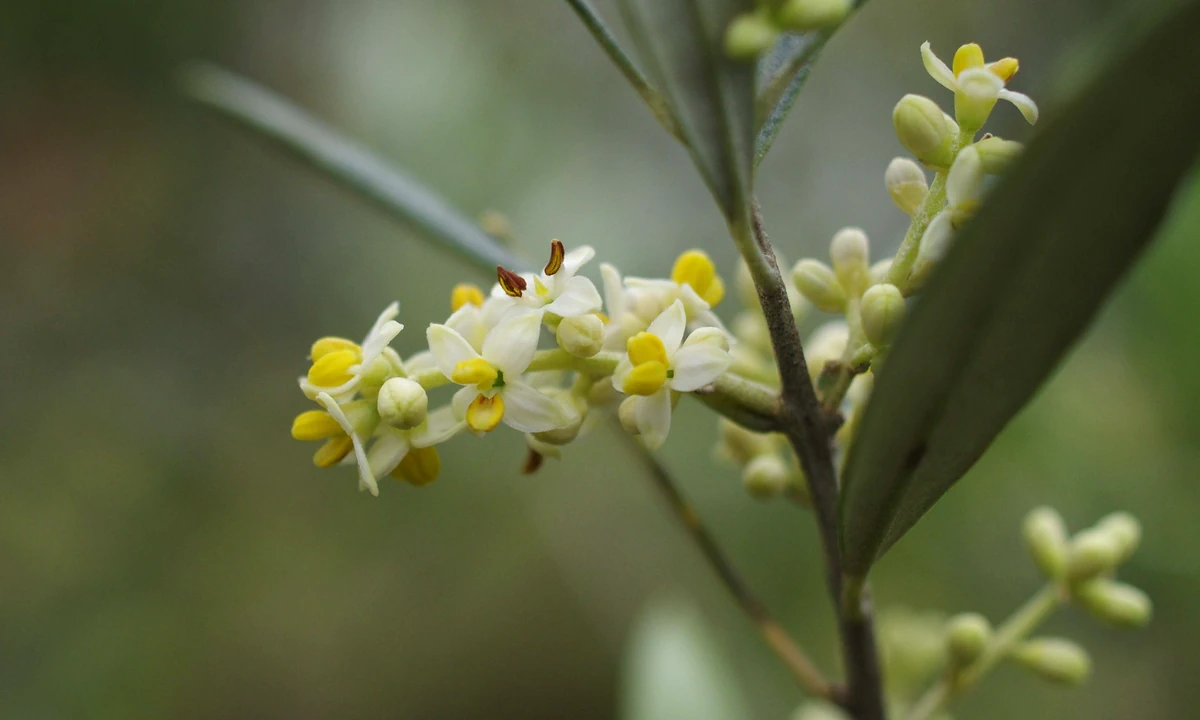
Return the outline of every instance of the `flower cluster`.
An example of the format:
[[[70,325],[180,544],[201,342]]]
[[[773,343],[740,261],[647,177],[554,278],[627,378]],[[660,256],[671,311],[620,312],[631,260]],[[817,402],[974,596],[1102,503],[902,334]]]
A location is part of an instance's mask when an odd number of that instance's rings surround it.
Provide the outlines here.
[[[301,413],[292,424],[295,439],[324,441],[314,456],[315,465],[326,467],[343,462],[357,465],[360,488],[378,495],[378,479],[388,475],[418,486],[433,482],[441,468],[436,446],[466,431],[480,436],[504,424],[524,434],[529,450],[526,471],[535,470],[544,456],[554,456],[588,427],[592,409],[618,402],[622,423],[653,449],[665,443],[679,396],[709,387],[731,366],[730,335],[711,310],[724,297],[724,283],[708,255],[694,249],[679,256],[669,279],[623,278],[613,265],[600,265],[605,297],[580,271],[595,255],[586,245],[568,253],[561,241],[553,240],[545,269],[537,273],[518,273],[500,266],[492,292],[461,283],[451,291],[451,313],[444,322],[430,324],[426,332],[427,349],[403,359],[388,345],[401,331],[397,303],[384,310],[361,344],[339,337],[320,338],[312,345],[310,370],[299,382],[302,392],[321,407]],[[431,409],[429,392],[446,385],[459,386],[445,405]],[[553,335],[557,348],[540,349],[545,335]]]

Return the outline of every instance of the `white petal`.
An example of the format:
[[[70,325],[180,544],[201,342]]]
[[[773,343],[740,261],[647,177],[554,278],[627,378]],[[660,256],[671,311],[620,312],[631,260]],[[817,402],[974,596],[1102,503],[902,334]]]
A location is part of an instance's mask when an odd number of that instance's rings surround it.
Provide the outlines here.
[[[469,304],[465,304],[446,319],[445,325],[454,330],[460,335],[477,351],[481,349],[483,340],[490,328],[484,324],[482,308]]]
[[[624,300],[625,290],[619,273],[615,267],[607,263],[601,263],[600,269],[604,290],[605,307],[610,318],[614,318],[621,314],[625,311]]]
[[[930,42],[926,42],[921,45],[921,53],[923,62],[926,70],[935,80],[944,87],[953,91],[956,90],[956,82],[955,77],[951,69],[931,51]]]
[[[317,400],[334,418],[351,439],[359,473],[359,488],[369,490],[373,496],[378,496],[378,486],[374,477],[371,472],[362,442],[354,431],[353,427],[340,407],[328,393],[321,392],[317,396]]]
[[[648,289],[674,293],[680,285],[669,279],[642,278],[638,277],[626,277],[625,282],[626,286],[632,288]]]
[[[715,381],[733,363],[729,351],[712,342],[698,342],[684,345],[675,355],[672,362],[673,378],[667,381],[674,390],[685,392],[694,391]]]
[[[451,400],[452,415],[455,421],[465,422],[466,413],[469,406],[480,393],[475,386],[465,386],[456,391]]]
[[[1028,123],[1033,124],[1037,122],[1039,115],[1038,107],[1034,101],[1026,95],[1005,89],[1000,91],[999,98],[1010,102],[1016,106]]]
[[[704,344],[714,346],[722,350],[728,351],[731,345],[731,341],[726,332],[719,328],[715,327],[700,327],[689,334],[683,345],[684,348],[695,345]]]
[[[404,326],[398,322],[389,320],[385,323],[367,339],[363,347],[363,359],[361,365],[363,369],[367,368],[402,330]]]
[[[507,381],[501,392],[504,404],[503,422],[516,430],[527,433],[547,431],[568,425],[576,419],[577,412],[556,400],[540,392],[530,385],[518,380]]]
[[[922,238],[918,252],[917,261],[923,263],[937,263],[945,256],[951,245],[953,236],[952,213],[946,209],[934,217],[930,222]]]
[[[612,375],[612,381],[615,389],[619,392],[624,392],[623,387],[625,379],[632,370],[633,366],[627,355],[623,355],[619,361]]]
[[[560,272],[567,272],[569,276],[574,276],[582,266],[591,260],[595,255],[595,250],[590,246],[585,245],[577,248],[571,251],[565,255]]]
[[[455,415],[454,409],[449,406],[445,406],[428,413],[426,422],[408,433],[408,438],[413,447],[429,447],[447,441],[467,427],[465,421]],[[471,396],[468,401],[475,399]]]
[[[679,348],[682,341],[686,323],[686,315],[683,303],[677,300],[650,323],[647,332],[658,337],[663,343],[668,358],[672,357]]]
[[[371,475],[376,478],[383,477],[391,473],[403,459],[409,450],[410,444],[404,432],[392,428],[388,428],[378,437],[367,454],[368,463]]]
[[[562,454],[560,447],[542,441],[538,439],[532,434],[526,434],[525,438],[528,447],[535,452],[542,456],[560,459]]]
[[[969,146],[958,154],[949,171],[946,182],[946,190],[948,203],[952,207],[957,207],[974,200],[978,200],[982,193],[984,174],[982,159],[977,149],[973,146]]]
[[[662,389],[650,396],[637,398],[635,410],[635,422],[647,447],[651,449],[658,449],[664,444],[670,429],[672,411],[670,390],[665,385]]]
[[[507,376],[517,377],[528,367],[536,351],[539,339],[543,312],[539,311],[526,311],[508,316],[489,332],[484,341],[481,353],[484,358]]]
[[[554,301],[545,306],[544,310],[565,318],[589,314],[600,310],[602,303],[600,295],[591,280],[585,277],[577,276],[569,279],[562,291]]]
[[[416,375],[439,368],[431,352],[427,350],[413,354],[404,364],[405,371],[410,375]]]
[[[480,356],[465,338],[453,329],[441,324],[431,324],[427,331],[427,340],[430,350],[439,369],[447,379],[451,378],[455,367],[462,361],[476,358]]]

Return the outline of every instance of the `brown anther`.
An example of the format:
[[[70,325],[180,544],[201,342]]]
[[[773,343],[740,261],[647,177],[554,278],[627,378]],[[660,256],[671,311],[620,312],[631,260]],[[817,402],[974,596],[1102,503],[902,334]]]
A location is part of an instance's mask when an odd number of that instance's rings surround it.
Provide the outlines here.
[[[556,239],[551,241],[551,252],[549,261],[544,270],[545,275],[554,275],[561,269],[565,255],[565,249],[563,243]]]
[[[523,292],[527,286],[526,280],[516,273],[506,269],[501,266],[497,266],[497,275],[499,284],[506,294],[511,297],[521,297]]]
[[[530,448],[522,467],[522,474],[532,474],[538,471],[543,464],[544,456]]]

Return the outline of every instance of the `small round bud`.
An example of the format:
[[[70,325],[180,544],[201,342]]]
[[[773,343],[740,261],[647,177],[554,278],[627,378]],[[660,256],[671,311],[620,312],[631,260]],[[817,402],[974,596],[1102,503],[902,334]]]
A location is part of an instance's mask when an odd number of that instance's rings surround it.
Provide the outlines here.
[[[734,60],[752,60],[772,46],[778,37],[780,31],[771,23],[769,18],[760,13],[747,13],[738,16],[731,22],[726,32],[724,42],[725,53]]]
[[[1087,652],[1079,645],[1069,640],[1058,638],[1040,638],[1022,644],[1012,653],[1012,657],[1026,667],[1049,681],[1058,683],[1076,685],[1085,681],[1091,672],[1091,661]]]
[[[928,186],[925,174],[918,164],[907,158],[897,157],[890,162],[885,172],[885,184],[888,191],[895,204],[907,214],[912,215],[922,206],[928,193]]]
[[[1024,151],[1024,146],[1019,142],[1007,140],[993,136],[988,136],[973,145],[979,153],[983,164],[983,169],[986,174],[997,175],[1004,173],[1011,164]]]
[[[421,385],[411,379],[395,377],[388,380],[381,386],[377,399],[377,409],[381,419],[386,423],[398,429],[410,429],[416,427],[426,420],[428,409],[428,397]]]
[[[579,435],[584,419],[584,413],[575,413],[574,420],[566,425],[551,430],[533,433],[534,438],[544,443],[557,446],[565,445],[575,440]]]
[[[756,498],[765,499],[777,496],[786,490],[792,479],[792,474],[786,464],[778,455],[771,453],[757,456],[747,463],[743,471],[742,478],[744,486],[749,493]]]
[[[718,423],[718,441],[717,450],[718,454],[739,465],[745,465],[758,456],[773,453],[776,446],[769,434],[755,432],[743,427],[726,418],[722,417]]]
[[[958,154],[947,176],[946,190],[953,226],[957,228],[962,226],[974,213],[981,201],[985,174],[980,156],[975,147],[969,146]]]
[[[840,282],[849,294],[856,295],[864,291],[869,269],[869,241],[867,235],[861,229],[850,227],[837,231],[830,244],[830,255],[834,270]]]
[[[596,382],[590,388],[587,395],[587,401],[590,406],[604,406],[616,397],[616,388],[609,382]]]
[[[1000,93],[1004,88],[1004,81],[988,69],[981,67],[964,70],[958,74],[958,88],[955,93],[955,119],[963,130],[972,134],[984,125],[996,103]]]
[[[886,283],[894,260],[893,258],[888,258],[875,263],[870,267],[869,274],[869,278],[872,285]]]
[[[1067,579],[1073,583],[1079,583],[1115,569],[1120,559],[1120,546],[1112,535],[1097,528],[1093,528],[1077,534],[1071,542],[1067,564]]]
[[[893,111],[893,123],[898,138],[903,146],[915,155],[919,161],[931,167],[940,168],[947,168],[954,159],[953,148],[954,134],[943,112],[933,100],[919,95],[909,94],[904,96],[895,107]]]
[[[787,0],[780,9],[777,17],[782,25],[789,30],[804,31],[835,27],[843,21],[850,11],[850,0]]]
[[[953,617],[947,622],[946,643],[947,651],[952,663],[959,667],[968,665],[976,660],[984,651],[992,635],[991,625],[985,617],[977,613],[963,613]]]
[[[594,356],[601,350],[604,340],[604,323],[597,315],[592,314],[564,318],[560,323],[556,331],[556,338],[559,346],[572,355],[582,358],[588,358]]]
[[[640,435],[640,430],[637,423],[636,416],[636,396],[631,396],[624,399],[619,406],[618,411],[618,416],[620,423],[624,429],[632,435]]]
[[[1096,617],[1112,624],[1136,628],[1146,625],[1152,617],[1152,603],[1148,595],[1136,587],[1104,578],[1097,578],[1072,588],[1072,594],[1079,604]]]
[[[1026,516],[1023,526],[1023,535],[1030,553],[1039,569],[1049,578],[1058,580],[1065,576],[1068,556],[1068,537],[1065,524],[1058,512],[1049,507],[1037,507]]]
[[[1135,552],[1141,541],[1142,531],[1140,522],[1131,514],[1124,512],[1118,512],[1109,515],[1099,521],[1096,527],[1111,536],[1119,549],[1118,564],[1123,563]]]
[[[906,309],[905,301],[901,292],[896,286],[889,284],[872,285],[862,296],[861,305],[862,328],[869,342],[876,347],[886,347],[891,343],[903,320]]]
[[[844,321],[834,320],[820,326],[812,333],[804,344],[804,350],[811,379],[815,381],[822,371],[827,363],[838,360],[843,354],[849,341],[849,327]]]
[[[797,262],[792,271],[793,281],[801,294],[819,309],[828,312],[840,312],[844,310],[846,301],[846,294],[832,269],[820,261],[813,259],[805,259]]]

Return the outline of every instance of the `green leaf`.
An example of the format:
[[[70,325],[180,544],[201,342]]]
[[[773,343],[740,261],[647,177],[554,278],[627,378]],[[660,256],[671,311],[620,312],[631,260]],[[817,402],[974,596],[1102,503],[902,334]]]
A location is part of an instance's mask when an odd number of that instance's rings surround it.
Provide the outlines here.
[[[500,264],[514,269],[524,265],[469,218],[461,213],[445,200],[402,171],[387,164],[366,148],[341,136],[280,96],[246,79],[215,66],[200,64],[187,67],[180,75],[184,92],[191,98],[283,148],[325,176],[373,202],[435,242],[489,274]]]
[[[731,61],[722,50],[724,33],[733,17],[754,9],[753,0],[621,0],[621,7],[648,72],[671,107],[683,139],[703,179],[729,222],[744,216],[751,196],[751,172],[754,143],[754,63]]]
[[[766,156],[809,75],[817,54],[829,36],[824,34],[808,33],[803,35],[787,34],[780,38],[775,47],[760,60],[759,77],[760,90],[756,100],[756,134],[754,163],[756,167]]]
[[[1009,420],[1021,409],[1087,326],[1105,298],[1151,238],[1168,207],[1172,194],[1200,149],[1200,71],[1200,3],[1192,1],[1160,23],[1097,73],[1093,82],[1042,127],[1025,154],[962,233],[908,319],[881,373],[845,469],[840,511],[844,564],[848,573],[863,577],[876,558],[895,542],[973,465]]]
[[[746,702],[740,692],[731,666],[722,655],[699,614],[692,607],[675,604],[657,604],[649,607],[636,624],[623,666],[620,718],[624,720],[726,720],[751,717]]]

